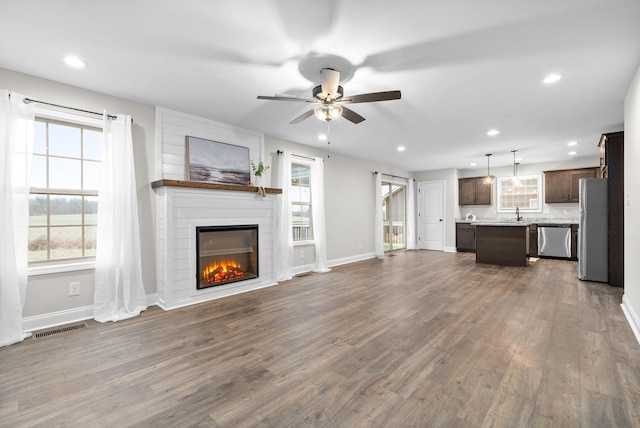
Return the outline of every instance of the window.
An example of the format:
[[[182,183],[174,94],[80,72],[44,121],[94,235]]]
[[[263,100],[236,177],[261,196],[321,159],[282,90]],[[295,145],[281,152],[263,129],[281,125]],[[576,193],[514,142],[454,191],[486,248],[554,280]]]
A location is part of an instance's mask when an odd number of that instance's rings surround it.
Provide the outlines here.
[[[100,162],[102,142],[102,132],[100,128],[43,118],[37,118],[35,123],[34,144],[34,152],[32,164],[29,210],[29,236],[28,259],[31,264],[55,261],[75,261],[95,257],[97,216],[97,200],[100,177]]]
[[[290,198],[292,206],[292,234],[294,241],[313,240],[311,205],[310,166],[294,163],[292,163],[291,170],[291,179]]]
[[[497,177],[498,212],[515,212],[517,207],[522,212],[542,212],[542,203],[541,199],[542,193],[541,189],[542,183],[542,179],[541,175],[528,175],[530,176],[509,177]]]

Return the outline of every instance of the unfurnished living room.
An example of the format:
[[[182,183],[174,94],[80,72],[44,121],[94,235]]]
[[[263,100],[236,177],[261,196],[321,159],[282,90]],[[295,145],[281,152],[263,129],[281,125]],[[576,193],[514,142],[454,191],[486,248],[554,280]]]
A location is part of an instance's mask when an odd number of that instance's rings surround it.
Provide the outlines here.
[[[0,1],[0,136],[0,229],[0,426],[126,427],[130,426],[205,427],[640,427],[640,267],[634,259],[640,252],[639,195],[640,121],[640,5],[636,0],[568,0],[559,2],[410,0],[391,4],[365,0],[169,2]]]

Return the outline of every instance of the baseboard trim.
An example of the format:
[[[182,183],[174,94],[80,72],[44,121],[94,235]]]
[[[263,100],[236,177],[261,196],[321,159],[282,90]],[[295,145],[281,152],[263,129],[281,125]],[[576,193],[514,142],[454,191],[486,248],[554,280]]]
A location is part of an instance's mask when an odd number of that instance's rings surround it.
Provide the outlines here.
[[[639,344],[640,344],[640,319],[634,310],[626,296],[627,295],[623,295],[621,307],[624,314]]]
[[[362,261],[374,258],[377,256],[373,252],[337,259],[335,259],[328,261],[328,266],[331,267]]]
[[[87,306],[76,308],[23,318],[23,328],[26,332],[30,332],[46,328],[54,327],[60,325],[72,323],[93,318],[93,305]]]
[[[93,318],[93,313],[94,305],[76,308],[23,318],[23,328],[25,332],[29,332],[71,323],[82,321]],[[148,306],[153,306],[158,304],[157,293],[154,293],[146,295],[146,301]]]
[[[343,265],[375,258],[375,253],[366,253],[364,254],[358,255],[339,259],[335,259],[327,261],[327,265],[329,268],[337,266]],[[292,269],[292,273],[294,276],[307,273],[312,272],[316,264],[312,263],[310,264],[295,266]]]

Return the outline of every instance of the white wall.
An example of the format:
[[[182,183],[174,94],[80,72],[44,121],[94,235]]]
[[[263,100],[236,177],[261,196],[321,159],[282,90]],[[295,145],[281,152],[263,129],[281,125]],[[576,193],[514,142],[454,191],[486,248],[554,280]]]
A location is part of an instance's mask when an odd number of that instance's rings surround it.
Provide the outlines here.
[[[533,175],[542,174],[543,171],[593,167],[599,167],[599,156],[587,156],[559,161],[518,165],[518,175]],[[578,203],[559,203],[547,204],[543,202],[541,213],[523,213],[522,215],[525,219],[552,218],[573,219],[577,220],[579,218],[578,207]],[[489,206],[463,206],[459,209],[461,218],[468,212],[473,213],[478,219],[489,218],[511,218],[514,214],[497,212],[497,191],[496,184],[494,184],[493,205]],[[483,176],[486,175],[486,168],[484,169],[463,169],[459,170],[459,178]],[[513,175],[513,166],[491,168],[490,173],[497,177],[508,177]],[[598,140],[591,143],[597,147]]]
[[[640,201],[640,170],[638,166],[640,162],[640,68],[638,68],[625,100],[625,130],[624,143],[625,157],[624,162],[625,174],[624,239],[624,287],[623,308],[640,343],[640,264],[636,261],[640,251]]]
[[[444,234],[444,244],[445,250],[454,251],[456,246],[455,239],[455,219],[460,216],[460,211],[458,205],[458,170],[454,169],[439,170],[425,171],[414,173],[414,178],[416,181],[416,185],[421,182],[438,181],[445,181],[445,197],[444,215],[445,219]],[[419,209],[416,202],[416,209]]]
[[[152,106],[137,103],[123,99],[3,69],[0,69],[0,87],[43,101],[99,112],[106,109],[111,113],[130,114],[133,118],[133,137],[141,237],[143,277],[146,294],[154,294],[156,285],[154,234],[156,221],[155,214],[155,197],[150,186],[154,176],[154,110]],[[92,270],[79,271],[33,276],[29,276],[25,305],[23,311],[23,317],[35,317],[54,313],[79,311],[93,304],[94,275]],[[68,297],[68,282],[80,282],[80,296]]]
[[[276,165],[277,150],[287,150],[296,155],[324,158],[326,218],[327,226],[327,258],[330,266],[373,257],[375,253],[374,240],[374,171],[409,178],[410,172],[386,165],[334,154],[327,158],[327,151],[272,137],[265,136],[265,157],[272,165]],[[314,261],[313,247],[296,247],[294,254],[295,271],[301,271]],[[277,173],[272,166],[269,171],[273,184]]]
[[[496,190],[494,184],[494,204],[490,206],[458,206],[458,178],[482,176],[486,175],[486,169],[445,169],[438,170],[415,172],[413,175],[416,182],[439,181],[445,181],[445,249],[455,249],[455,219],[463,216],[468,212],[473,213],[478,219],[489,218],[512,217],[513,214],[497,213]],[[562,161],[519,165],[518,173],[522,175],[540,174],[546,170],[568,169],[599,166],[599,157],[581,157]],[[543,213],[524,213],[523,217],[538,218],[559,218],[578,219],[578,203],[568,203],[566,204],[543,204]],[[491,168],[491,174],[497,177],[511,176],[513,172],[513,166]],[[592,143],[597,145],[598,141]]]

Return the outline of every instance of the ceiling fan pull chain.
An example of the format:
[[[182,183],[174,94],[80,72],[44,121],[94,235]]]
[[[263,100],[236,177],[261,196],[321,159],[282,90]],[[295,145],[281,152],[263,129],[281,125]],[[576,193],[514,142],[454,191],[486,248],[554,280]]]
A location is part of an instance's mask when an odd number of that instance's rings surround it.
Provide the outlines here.
[[[330,130],[331,126],[331,121],[327,121],[328,130],[327,135],[328,146],[327,149],[327,158],[330,158],[330,154],[331,134]]]

